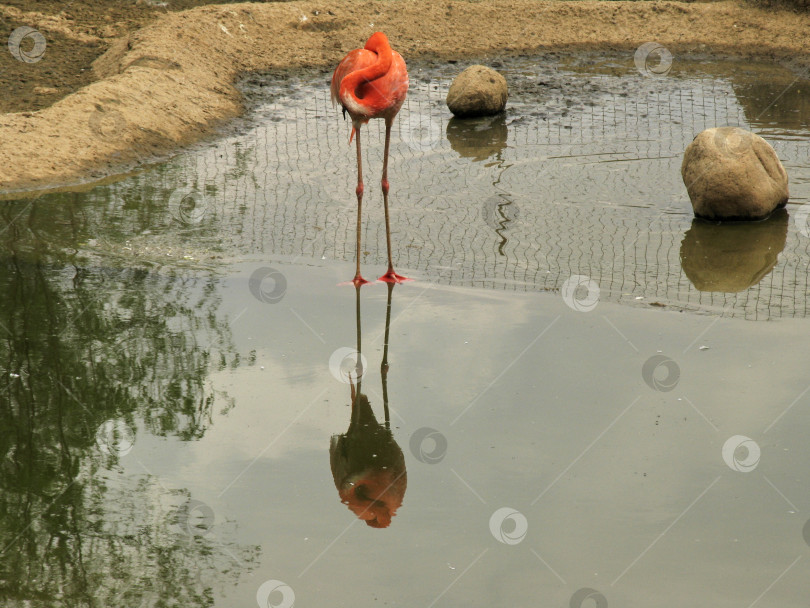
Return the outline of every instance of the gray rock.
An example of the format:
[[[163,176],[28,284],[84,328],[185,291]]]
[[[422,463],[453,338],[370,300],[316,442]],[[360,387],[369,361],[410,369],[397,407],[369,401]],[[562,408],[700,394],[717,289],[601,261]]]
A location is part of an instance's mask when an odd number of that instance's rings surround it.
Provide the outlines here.
[[[766,218],[777,208],[785,206],[789,196],[787,175],[773,148],[761,137],[738,127],[722,127],[707,129],[698,134],[685,150],[681,168],[682,177],[697,217],[714,220],[756,220]]]
[[[482,65],[472,65],[455,78],[449,90],[446,100],[449,109],[456,116],[461,118],[494,115],[503,111],[506,105],[508,94],[507,84],[505,78],[495,70]]]

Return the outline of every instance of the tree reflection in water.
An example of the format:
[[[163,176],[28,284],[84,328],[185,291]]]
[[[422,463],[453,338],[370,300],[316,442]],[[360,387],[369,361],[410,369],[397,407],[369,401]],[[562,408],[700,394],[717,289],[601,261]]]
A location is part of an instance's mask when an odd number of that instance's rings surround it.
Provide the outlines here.
[[[152,269],[129,259],[121,266],[80,249],[89,225],[102,223],[92,206],[70,205],[70,195],[61,195],[56,202],[0,203],[0,417],[0,603],[4,606],[212,606],[214,583],[237,578],[254,564],[257,550],[227,544],[227,530],[189,532],[187,508],[190,498],[186,490],[169,491],[147,471],[141,478],[120,474],[119,460],[140,431],[191,439],[201,438],[210,424],[215,395],[204,383],[210,370],[238,364],[226,322],[216,318],[217,300],[213,278],[184,275],[176,269]]]

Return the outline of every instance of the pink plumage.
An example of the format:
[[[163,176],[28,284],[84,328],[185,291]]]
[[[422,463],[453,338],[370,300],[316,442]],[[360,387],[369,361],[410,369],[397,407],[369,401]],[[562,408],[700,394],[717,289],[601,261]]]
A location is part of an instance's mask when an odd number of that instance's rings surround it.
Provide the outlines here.
[[[356,274],[352,282],[357,287],[368,282],[360,275],[360,251],[362,199],[364,188],[362,176],[362,163],[360,137],[360,128],[372,118],[385,119],[386,133],[382,178],[381,182],[384,197],[388,259],[388,271],[379,279],[386,282],[401,282],[408,279],[394,272],[391,257],[391,244],[388,205],[389,184],[387,178],[388,157],[391,126],[405,99],[409,83],[406,65],[400,54],[392,50],[385,34],[376,31],[368,40],[363,48],[350,51],[339,64],[333,73],[330,90],[333,104],[341,103],[344,112],[350,115],[353,126],[349,141],[356,135],[358,178],[356,192],[358,203]]]

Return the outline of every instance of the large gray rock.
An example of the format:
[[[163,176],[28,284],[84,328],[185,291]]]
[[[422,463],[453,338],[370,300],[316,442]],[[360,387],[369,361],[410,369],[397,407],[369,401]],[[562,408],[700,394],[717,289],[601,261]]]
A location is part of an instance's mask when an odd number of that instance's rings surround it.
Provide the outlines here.
[[[461,118],[494,115],[503,111],[506,105],[508,94],[507,82],[503,76],[491,68],[481,65],[473,65],[466,69],[455,78],[448,92],[446,102],[451,112],[456,116]]]
[[[738,127],[722,127],[707,129],[698,134],[685,150],[681,168],[681,173],[696,216],[713,220],[756,220],[768,217],[776,208],[785,206],[789,196],[787,175],[773,148],[761,137]]]

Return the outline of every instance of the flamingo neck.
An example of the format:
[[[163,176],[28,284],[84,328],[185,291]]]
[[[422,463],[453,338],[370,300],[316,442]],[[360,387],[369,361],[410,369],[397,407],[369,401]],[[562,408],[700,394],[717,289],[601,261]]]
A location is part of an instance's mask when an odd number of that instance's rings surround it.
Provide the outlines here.
[[[377,61],[368,67],[352,72],[343,79],[340,86],[340,99],[351,113],[362,115],[367,113],[366,106],[363,102],[363,97],[358,96],[358,90],[364,85],[382,77],[390,70],[393,59],[393,52],[384,34],[377,32],[369,38],[364,48],[377,54]]]

